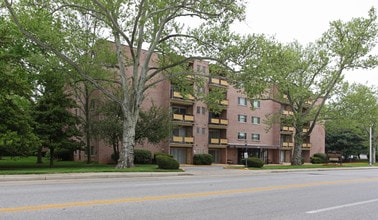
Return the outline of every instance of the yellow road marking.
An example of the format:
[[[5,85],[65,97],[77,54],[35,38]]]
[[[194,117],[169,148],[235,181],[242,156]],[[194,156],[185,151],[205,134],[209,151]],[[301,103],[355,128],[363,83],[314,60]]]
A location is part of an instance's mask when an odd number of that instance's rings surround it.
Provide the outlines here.
[[[322,182],[304,183],[285,185],[271,186],[229,190],[217,191],[202,192],[181,194],[177,194],[156,196],[138,197],[132,198],[128,198],[105,200],[97,200],[78,202],[59,203],[53,204],[46,204],[31,206],[25,206],[4,208],[0,208],[0,213],[16,212],[48,209],[61,208],[76,207],[80,206],[103,205],[138,202],[162,200],[175,199],[188,198],[209,196],[218,195],[222,195],[242,193],[251,192],[266,191],[282,189],[286,189],[304,187],[318,186],[325,185],[332,185],[346,183],[361,182],[374,181],[378,181],[378,178],[361,178],[359,179],[343,180]]]

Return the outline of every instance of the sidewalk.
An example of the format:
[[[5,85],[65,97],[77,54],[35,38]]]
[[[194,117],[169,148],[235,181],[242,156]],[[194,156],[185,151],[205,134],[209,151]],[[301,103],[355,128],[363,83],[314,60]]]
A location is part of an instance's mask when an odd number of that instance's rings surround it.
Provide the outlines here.
[[[28,181],[51,180],[86,179],[111,178],[125,178],[148,177],[182,176],[198,176],[221,175],[246,175],[268,173],[300,172],[313,171],[322,171],[360,169],[378,169],[378,167],[356,167],[334,168],[317,168],[295,169],[283,169],[247,170],[242,167],[239,169],[232,168],[227,170],[227,165],[217,164],[206,166],[184,165],[180,166],[185,172],[110,172],[88,173],[73,173],[51,174],[35,174],[13,175],[0,175],[0,182],[19,181]]]

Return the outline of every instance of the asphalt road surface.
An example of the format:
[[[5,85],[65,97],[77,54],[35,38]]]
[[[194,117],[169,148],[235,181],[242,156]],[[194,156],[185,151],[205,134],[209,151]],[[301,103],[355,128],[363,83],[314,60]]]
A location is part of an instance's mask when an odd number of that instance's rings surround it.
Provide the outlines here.
[[[177,219],[214,219],[218,220],[259,219],[286,219],[295,220],[328,219],[337,220],[378,219],[378,169],[310,171],[282,172],[261,172],[246,170],[224,170],[212,167],[202,167],[192,168],[188,167],[187,171],[195,175],[179,176],[103,178],[89,179],[68,179],[25,181],[14,181],[0,182],[0,219],[9,220],[15,219],[30,220],[75,220],[79,219],[102,220],[106,219],[117,220],[160,219],[164,220]]]

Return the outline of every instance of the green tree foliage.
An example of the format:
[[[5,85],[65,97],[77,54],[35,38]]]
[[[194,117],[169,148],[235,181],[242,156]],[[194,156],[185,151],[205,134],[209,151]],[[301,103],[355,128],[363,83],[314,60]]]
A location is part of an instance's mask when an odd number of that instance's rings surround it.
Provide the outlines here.
[[[302,46],[297,41],[286,45],[276,43],[274,40],[252,36],[240,43],[245,49],[240,51],[239,57],[242,61],[236,60],[235,62],[244,63],[241,73],[236,75],[235,79],[238,84],[251,99],[270,99],[286,105],[293,114],[285,119],[295,128],[294,137],[295,144],[292,156],[292,165],[302,165],[302,143],[311,133],[315,125],[323,119],[321,114],[325,103],[334,93],[341,84],[343,79],[343,73],[347,70],[351,70],[359,68],[374,68],[377,64],[377,55],[372,55],[372,49],[376,46],[378,32],[375,9],[371,9],[367,18],[355,18],[348,22],[336,21],[330,23],[330,27],[319,40],[306,46]],[[308,130],[304,132],[304,125],[310,125]],[[233,49],[230,54],[235,53]]]
[[[99,119],[92,122],[93,127],[91,129],[95,136],[104,140],[108,143],[112,145],[114,154],[119,155],[119,144],[122,139],[122,122],[123,114],[118,104],[108,100],[102,103],[101,101],[97,100],[97,115]],[[170,114],[168,109],[152,105],[149,109],[140,111],[140,116],[137,121],[135,140],[137,142],[142,142],[146,140],[150,143],[154,143],[155,144],[169,137],[171,126]]]
[[[69,64],[84,78],[103,91],[108,97],[120,105],[123,113],[123,125],[122,146],[117,168],[134,167],[135,131],[141,105],[144,99],[145,91],[165,79],[170,79],[184,76],[188,74],[198,75],[191,70],[187,70],[189,61],[201,59],[220,59],[219,52],[232,42],[234,37],[229,30],[229,25],[236,20],[244,19],[245,2],[241,0],[204,0],[194,1],[172,0],[145,0],[129,1],[121,0],[109,1],[87,0],[80,1],[72,0],[56,0],[38,1],[20,0],[14,5],[8,0],[4,0],[5,5],[8,9],[13,20],[24,34],[35,43],[58,57],[64,62]],[[114,41],[113,48],[116,62],[111,65],[105,62],[93,62],[92,68],[104,69],[104,66],[110,67],[122,92],[118,95],[113,93],[91,76],[80,60],[83,54],[88,54],[88,45],[82,40],[87,33],[89,23],[84,22],[77,14],[86,14],[92,20],[97,20],[99,27],[90,34],[95,37],[102,35]],[[133,49],[129,50],[122,45],[124,44]],[[192,27],[195,22],[198,26]]]
[[[20,34],[14,25],[3,17],[0,17],[0,104],[0,155],[25,156],[30,155],[34,146],[38,140],[34,134],[32,128],[33,120],[30,115],[30,99],[32,90],[31,69],[28,65],[27,58],[30,53],[30,49],[26,43],[25,39]]]
[[[55,150],[63,150],[61,149],[69,150],[73,155],[73,151],[79,148],[80,144],[77,140],[80,134],[77,128],[79,122],[77,117],[70,111],[77,107],[75,102],[65,90],[66,81],[59,72],[52,72],[46,73],[40,76],[40,95],[36,101],[35,108],[33,112],[36,125],[35,129],[38,136],[42,142],[41,147],[47,147],[50,151],[50,167],[53,167],[55,156]]]
[[[349,158],[349,156],[354,155],[358,155],[362,153],[366,154],[368,153],[368,149],[364,145],[364,137],[360,135],[354,130],[350,130],[338,129],[339,130],[334,130],[326,133],[326,151],[338,151],[342,152],[345,158]]]
[[[150,143],[154,143],[155,144],[169,137],[171,129],[171,117],[168,109],[163,107],[159,107],[154,105],[152,105],[149,109],[140,111],[140,116],[137,123],[135,140],[139,142],[146,140]]]
[[[350,145],[356,147],[357,150],[349,149],[354,153],[359,151],[365,153],[368,151],[370,132],[371,127],[375,128],[378,122],[378,92],[377,88],[361,84],[351,84],[345,83],[336,96],[327,104],[326,109],[327,120],[326,121],[326,132],[332,134],[339,134],[341,131],[346,130],[353,134],[357,135],[364,139],[362,145],[366,149],[360,149],[361,144]],[[377,135],[375,131],[373,134],[373,144],[376,145]]]

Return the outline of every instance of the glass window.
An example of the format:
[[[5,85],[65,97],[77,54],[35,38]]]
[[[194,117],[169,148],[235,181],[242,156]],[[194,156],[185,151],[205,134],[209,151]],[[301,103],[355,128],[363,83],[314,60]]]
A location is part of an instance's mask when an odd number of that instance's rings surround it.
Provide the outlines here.
[[[260,117],[256,117],[252,116],[252,123],[255,124],[260,124]]]
[[[242,97],[238,97],[238,104],[241,105],[246,106],[247,104],[246,98]]]
[[[206,110],[206,108],[204,107],[202,107],[202,114],[205,114]]]
[[[238,139],[243,139],[244,141],[247,137],[247,134],[243,132],[238,132]]]
[[[201,107],[197,106],[197,113],[199,114],[201,110]]]
[[[245,115],[238,115],[238,120],[239,122],[246,123],[247,121],[247,116]]]
[[[260,134],[257,134],[253,133],[252,136],[252,140],[255,141],[259,141],[260,139]]]
[[[254,100],[253,103],[253,108],[260,108],[260,101],[258,100]]]
[[[202,134],[206,134],[206,128],[202,128]]]

